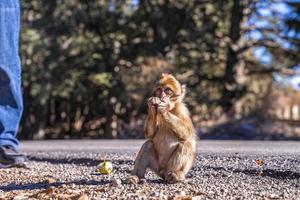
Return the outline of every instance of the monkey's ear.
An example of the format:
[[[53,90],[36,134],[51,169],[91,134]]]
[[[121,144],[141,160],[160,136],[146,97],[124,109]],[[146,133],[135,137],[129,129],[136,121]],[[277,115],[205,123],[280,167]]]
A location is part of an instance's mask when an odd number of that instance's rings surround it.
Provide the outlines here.
[[[185,96],[186,92],[186,85],[184,84],[182,85],[181,86],[181,99],[182,101]]]

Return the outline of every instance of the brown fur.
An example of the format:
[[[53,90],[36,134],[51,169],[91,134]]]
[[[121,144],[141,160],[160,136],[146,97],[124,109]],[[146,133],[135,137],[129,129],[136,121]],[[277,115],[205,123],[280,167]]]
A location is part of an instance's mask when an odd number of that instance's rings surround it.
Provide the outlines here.
[[[187,173],[191,169],[195,159],[196,139],[195,131],[192,123],[188,109],[182,101],[185,94],[185,88],[171,75],[163,73],[161,78],[158,82],[153,91],[155,92],[158,88],[169,88],[173,91],[173,96],[167,96],[164,94],[149,98],[148,105],[148,115],[145,132],[147,140],[143,145],[136,158],[132,176],[128,178],[129,182],[137,182],[138,179],[144,178],[146,170],[149,168],[169,183],[174,183],[184,181]]]

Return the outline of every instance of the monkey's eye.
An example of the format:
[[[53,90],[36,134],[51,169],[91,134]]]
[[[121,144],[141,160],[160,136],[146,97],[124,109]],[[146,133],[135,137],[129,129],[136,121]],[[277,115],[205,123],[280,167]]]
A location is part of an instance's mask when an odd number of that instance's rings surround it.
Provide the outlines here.
[[[169,95],[173,95],[173,92],[170,88],[166,88],[165,91],[166,94]]]

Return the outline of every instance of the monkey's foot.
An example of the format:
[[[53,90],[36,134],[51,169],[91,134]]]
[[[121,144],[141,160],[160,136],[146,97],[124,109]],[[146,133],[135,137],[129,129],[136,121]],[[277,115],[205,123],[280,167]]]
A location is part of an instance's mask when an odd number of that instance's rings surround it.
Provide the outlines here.
[[[165,180],[169,183],[172,184],[180,182],[183,182],[185,179],[184,174],[183,176],[180,172],[179,174],[174,172],[169,172],[166,176]]]
[[[147,182],[148,181],[144,178],[139,178],[139,177],[135,175],[132,175],[127,178],[127,183],[130,184],[146,184]]]
[[[126,183],[127,182],[129,184],[138,184],[139,182],[139,177],[135,175],[130,175],[127,179]]]

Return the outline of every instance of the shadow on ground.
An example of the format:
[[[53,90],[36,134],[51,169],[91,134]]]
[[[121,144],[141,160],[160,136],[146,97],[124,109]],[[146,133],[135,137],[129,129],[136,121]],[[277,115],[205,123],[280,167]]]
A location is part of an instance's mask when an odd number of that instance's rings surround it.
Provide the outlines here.
[[[90,166],[95,166],[100,165],[98,164],[102,162],[105,161],[100,159],[84,158],[57,158],[45,157],[35,156],[31,155],[30,157],[29,155],[29,160],[37,162],[47,162],[53,164],[70,164]],[[114,164],[120,165],[123,164],[133,165],[133,160],[115,160],[115,159],[111,161]]]
[[[294,171],[286,170],[282,171],[284,170],[265,169],[243,169],[228,169],[221,167],[216,167],[206,166],[206,168],[211,169],[218,171],[225,171],[235,173],[242,173],[247,175],[265,177],[269,177],[282,180],[300,179],[300,173]]]
[[[50,183],[42,182],[35,183],[21,184],[17,185],[19,184],[12,183],[5,186],[0,186],[0,190],[8,192],[10,191],[19,190],[31,190],[42,189],[46,189],[52,186],[54,187],[58,187],[64,185],[69,185],[73,184],[78,185],[104,185],[110,183],[110,181],[108,180],[102,180],[98,181],[94,180],[75,180],[77,181],[63,182]]]

